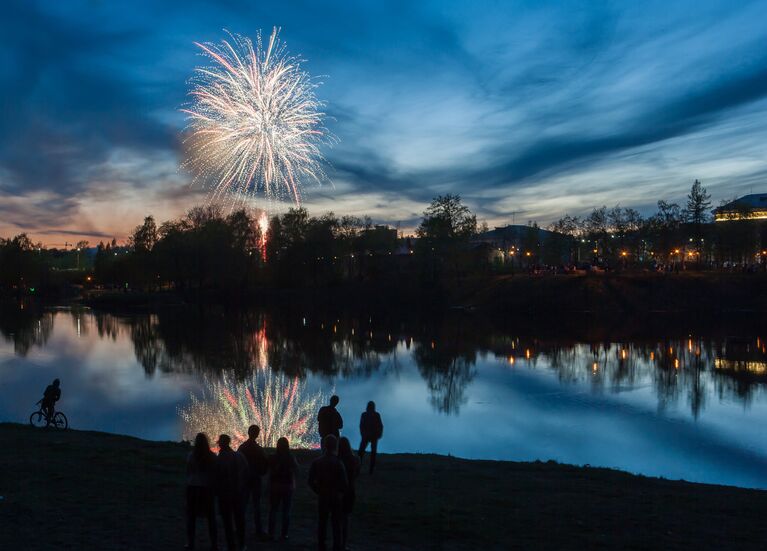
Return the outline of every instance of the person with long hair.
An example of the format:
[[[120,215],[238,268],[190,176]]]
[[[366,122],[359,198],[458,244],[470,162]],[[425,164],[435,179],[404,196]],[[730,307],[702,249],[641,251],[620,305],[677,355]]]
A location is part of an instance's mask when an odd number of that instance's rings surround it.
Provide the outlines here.
[[[217,548],[217,529],[215,515],[214,504],[216,469],[216,455],[211,451],[208,438],[204,433],[198,433],[194,442],[194,446],[187,459],[186,479],[186,520],[187,540],[186,549],[194,549],[196,521],[197,517],[203,517],[207,519],[210,542],[212,550]]]
[[[343,495],[342,501],[341,535],[342,547],[345,551],[348,547],[350,518],[356,498],[356,481],[359,475],[361,462],[352,450],[351,444],[348,438],[342,436],[339,441],[339,457],[345,467],[347,476],[347,488]]]
[[[281,509],[281,538],[287,540],[293,494],[296,486],[295,482],[298,472],[298,464],[290,449],[288,438],[282,437],[277,440],[275,453],[269,459],[269,466],[268,471],[270,508],[268,522],[268,533],[270,540],[275,538],[277,512]]]

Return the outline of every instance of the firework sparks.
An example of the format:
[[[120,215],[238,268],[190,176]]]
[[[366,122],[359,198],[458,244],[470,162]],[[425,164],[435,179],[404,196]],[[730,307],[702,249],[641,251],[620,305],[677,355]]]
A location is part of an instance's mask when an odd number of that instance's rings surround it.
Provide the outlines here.
[[[247,439],[247,427],[255,423],[261,428],[260,439],[263,444],[274,448],[279,437],[287,437],[292,447],[303,448],[316,448],[319,444],[315,417],[320,404],[325,400],[321,392],[310,394],[306,392],[305,383],[296,378],[288,378],[281,374],[274,374],[270,369],[254,371],[250,378],[240,381],[235,381],[225,374],[218,380],[207,380],[200,397],[192,393],[190,405],[179,409],[179,414],[184,421],[183,439],[193,440],[197,432],[205,432],[212,439],[223,433],[230,434],[234,449]]]
[[[207,67],[197,68],[192,79],[191,108],[182,110],[189,116],[186,166],[198,181],[211,188],[211,202],[231,194],[233,205],[262,193],[270,200],[289,199],[299,206],[301,199],[300,185],[305,180],[323,181],[321,145],[330,139],[323,126],[322,103],[316,98],[315,91],[319,84],[301,67],[302,59],[288,55],[275,27],[265,47],[258,32],[255,45],[247,38],[235,35],[219,44],[196,44],[213,64]]]

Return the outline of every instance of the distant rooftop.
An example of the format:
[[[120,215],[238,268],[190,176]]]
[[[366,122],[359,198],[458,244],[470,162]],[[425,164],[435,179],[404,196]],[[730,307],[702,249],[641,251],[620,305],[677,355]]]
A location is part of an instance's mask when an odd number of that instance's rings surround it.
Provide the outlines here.
[[[767,193],[761,193],[759,194],[749,194],[734,200],[713,210],[716,220],[720,221],[745,218],[750,219],[763,219],[767,218]],[[743,215],[744,211],[748,214]]]
[[[492,230],[482,233],[477,236],[477,240],[517,240],[524,239],[532,228],[534,227],[525,225],[509,225],[501,227],[496,227]],[[537,228],[539,237],[542,237],[551,233],[548,229]]]
[[[731,209],[747,207],[752,208],[759,208],[763,207],[767,208],[767,193],[762,193],[758,194],[749,194],[734,200],[714,210],[731,210]]]

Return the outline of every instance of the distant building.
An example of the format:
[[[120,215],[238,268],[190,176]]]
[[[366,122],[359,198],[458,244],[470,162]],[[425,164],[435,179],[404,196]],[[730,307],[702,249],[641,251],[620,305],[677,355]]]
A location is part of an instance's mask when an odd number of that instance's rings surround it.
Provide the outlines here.
[[[553,233],[547,230],[536,227],[524,225],[506,225],[508,226],[498,227],[483,233],[477,235],[472,241],[475,245],[484,244],[488,244],[495,248],[503,250],[512,249],[520,250],[526,246],[530,246],[532,241],[540,243]]]
[[[767,194],[749,194],[717,208],[713,212],[716,222],[736,220],[763,220],[767,219]]]

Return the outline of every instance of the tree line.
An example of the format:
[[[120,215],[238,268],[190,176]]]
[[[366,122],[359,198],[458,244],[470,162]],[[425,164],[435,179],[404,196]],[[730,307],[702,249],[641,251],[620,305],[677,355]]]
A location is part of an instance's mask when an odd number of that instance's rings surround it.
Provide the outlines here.
[[[767,245],[767,225],[756,221],[738,217],[718,224],[713,221],[710,195],[697,179],[691,187],[684,206],[659,199],[656,212],[645,218],[632,208],[600,206],[584,217],[564,216],[550,225],[549,229],[556,234],[552,239],[553,253],[574,261],[595,260],[616,266],[628,264],[697,267],[721,267],[725,264],[747,267],[765,263],[761,249]]]
[[[426,209],[413,237],[402,237],[395,228],[373,224],[370,218],[325,214],[311,217],[305,208],[294,208],[265,220],[263,213],[240,209],[228,213],[215,206],[195,207],[179,218],[158,224],[151,215],[132,231],[126,245],[101,241],[93,254],[85,240],[70,250],[47,249],[24,234],[0,241],[0,293],[34,292],[39,288],[76,284],[149,291],[169,289],[185,292],[211,289],[236,291],[264,287],[322,286],[351,281],[419,281],[430,284],[511,269],[593,264],[619,269],[679,266],[702,268],[720,266],[726,261],[744,266],[764,263],[761,248],[767,245],[766,225],[750,220],[712,221],[710,194],[695,180],[684,206],[660,200],[655,213],[645,218],[633,208],[600,206],[584,217],[566,215],[542,230],[530,222],[522,235],[503,251],[458,195],[437,196]]]

